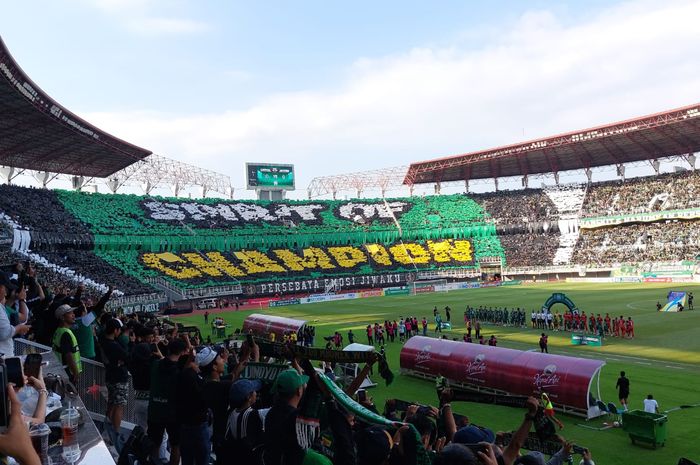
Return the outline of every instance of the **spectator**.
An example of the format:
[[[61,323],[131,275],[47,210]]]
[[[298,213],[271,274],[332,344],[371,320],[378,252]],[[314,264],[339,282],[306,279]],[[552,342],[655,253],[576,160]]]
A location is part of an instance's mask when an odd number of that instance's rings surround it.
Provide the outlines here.
[[[309,378],[305,375],[300,374],[300,369],[290,369],[282,372],[278,375],[273,388],[276,400],[265,418],[265,444],[264,461],[266,465],[298,465],[303,462],[305,451],[300,447],[297,437],[296,423],[299,405]]]
[[[157,344],[155,344],[155,334],[153,329],[141,326],[136,329],[137,342],[130,353],[128,369],[132,376],[132,380],[134,392],[134,411],[136,419],[136,423],[143,428],[144,432],[148,432],[148,421],[149,399],[151,384],[151,372],[154,364],[163,358]]]
[[[197,353],[195,358],[189,357],[186,361],[184,367],[178,376],[176,384],[176,402],[175,407],[177,420],[180,425],[180,452],[183,465],[208,465],[211,447],[211,437],[209,427],[209,411],[204,391],[205,380],[200,374],[201,367],[208,365],[218,356],[211,348],[206,347]]]
[[[76,307],[72,307],[66,303],[56,308],[55,313],[56,318],[59,322],[59,326],[53,337],[52,342],[54,353],[65,368],[71,382],[76,383],[79,376],[82,370],[81,356],[77,340],[71,329],[75,322],[75,316],[74,312]]]
[[[232,409],[228,418],[225,435],[224,446],[222,450],[222,463],[232,463],[234,459],[244,463],[256,463],[261,455],[263,440],[263,418],[258,410],[253,407],[257,400],[257,393],[262,387],[262,383],[257,380],[239,379],[231,385],[229,396],[229,402]]]
[[[154,454],[158,449],[163,440],[164,432],[167,432],[171,450],[170,457],[170,465],[180,465],[180,431],[176,416],[177,400],[176,384],[179,372],[178,363],[181,357],[186,356],[187,345],[181,338],[175,338],[168,342],[167,349],[168,355],[154,364],[151,374],[151,385],[148,410],[148,435],[155,447]]]
[[[123,328],[123,324],[118,318],[113,318],[107,322],[103,337],[100,342],[101,348],[104,356],[103,361],[105,364],[105,379],[107,386],[108,394],[107,411],[106,415],[114,428],[116,434],[119,435],[123,414],[124,406],[127,402],[129,373],[127,367],[129,359],[127,351],[117,340]]]
[[[0,310],[0,351],[5,357],[14,356],[14,343],[12,339],[14,335],[25,335],[32,327],[23,323],[16,326],[11,326],[8,316],[6,312]],[[0,303],[5,304],[7,294],[14,289],[14,288],[6,274],[0,272]]]

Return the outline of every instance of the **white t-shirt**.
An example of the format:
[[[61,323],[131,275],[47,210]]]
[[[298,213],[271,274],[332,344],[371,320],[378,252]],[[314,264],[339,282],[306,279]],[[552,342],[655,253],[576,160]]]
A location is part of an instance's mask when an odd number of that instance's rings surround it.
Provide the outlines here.
[[[644,411],[647,412],[652,413],[656,413],[656,412],[658,408],[658,404],[656,400],[654,399],[644,399]]]

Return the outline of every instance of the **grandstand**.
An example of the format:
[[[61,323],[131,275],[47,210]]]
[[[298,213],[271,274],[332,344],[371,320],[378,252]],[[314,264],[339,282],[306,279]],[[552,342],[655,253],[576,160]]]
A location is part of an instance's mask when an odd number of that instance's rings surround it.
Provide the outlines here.
[[[9,109],[0,119],[0,157],[8,184],[18,172],[32,171],[44,188],[57,176],[70,176],[74,191],[0,186],[0,209],[12,257],[27,257],[58,273],[88,283],[100,291],[114,284],[122,295],[175,300],[242,294],[251,297],[404,286],[417,280],[459,280],[543,276],[608,276],[628,263],[695,260],[699,253],[700,175],[694,170],[695,154],[700,148],[700,104],[618,123],[474,153],[411,164],[408,168],[383,169],[314,179],[308,189],[310,197],[331,194],[334,200],[233,201],[228,177],[160,157],[114,137],[78,118],[46,95],[21,71],[0,39],[0,100]],[[522,177],[522,190],[438,195],[445,183],[468,183],[492,178],[497,189],[499,178]],[[386,198],[385,194],[403,185],[411,191],[417,184],[434,184],[436,195]],[[656,169],[656,176],[624,180],[625,164],[647,162]],[[622,180],[592,183],[592,168],[614,164]],[[669,158],[686,162],[692,170],[660,175],[660,160]],[[559,186],[559,172],[581,169],[588,183]],[[184,199],[178,196],[186,186],[199,186],[202,194],[219,192],[224,198]],[[554,175],[557,185],[536,189],[528,188],[528,177],[548,173]],[[350,190],[358,196],[375,188],[382,198],[335,201],[337,193]],[[102,178],[112,194],[80,192],[82,187],[91,179]],[[144,195],[127,195],[115,193],[130,180],[142,186]],[[164,182],[174,197],[157,196],[154,189]]]

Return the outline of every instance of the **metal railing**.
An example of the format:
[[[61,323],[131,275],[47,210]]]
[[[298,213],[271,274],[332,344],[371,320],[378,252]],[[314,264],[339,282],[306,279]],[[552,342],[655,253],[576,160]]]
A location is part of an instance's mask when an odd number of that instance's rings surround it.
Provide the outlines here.
[[[75,385],[77,391],[87,410],[92,416],[100,418],[104,416],[107,409],[107,391],[105,377],[105,366],[101,363],[81,357],[82,371]],[[33,353],[45,354],[50,353],[53,357],[52,348],[35,342],[15,337],[14,342],[15,356],[21,356]],[[129,374],[127,403],[124,408],[123,421],[136,424],[135,405],[135,398],[131,374]]]

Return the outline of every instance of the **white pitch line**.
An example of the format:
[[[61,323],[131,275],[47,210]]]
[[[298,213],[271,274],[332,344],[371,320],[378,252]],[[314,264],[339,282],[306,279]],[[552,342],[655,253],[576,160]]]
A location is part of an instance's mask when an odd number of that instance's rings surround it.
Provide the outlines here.
[[[638,361],[634,363],[645,365],[650,365],[652,364],[648,362],[644,362]]]
[[[665,367],[677,369],[679,369],[683,370],[684,368],[682,367],[669,365],[665,365]]]

